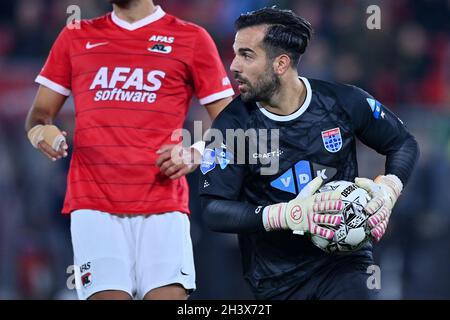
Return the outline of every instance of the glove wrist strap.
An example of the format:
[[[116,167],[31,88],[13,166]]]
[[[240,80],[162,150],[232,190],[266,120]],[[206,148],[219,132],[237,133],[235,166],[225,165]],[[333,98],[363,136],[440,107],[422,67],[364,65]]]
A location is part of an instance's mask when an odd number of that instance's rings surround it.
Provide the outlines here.
[[[264,208],[262,217],[265,230],[268,231],[278,230],[285,229],[289,229],[286,221],[285,212],[287,203],[280,203],[268,206]]]
[[[386,177],[390,179],[390,181],[394,182],[395,186],[395,189],[394,191],[398,197],[403,189],[403,184],[401,180],[395,175],[391,174],[386,175]]]
[[[389,187],[397,198],[399,197],[403,188],[403,184],[399,178],[396,175],[390,174],[387,175],[378,177],[375,181],[381,183]]]

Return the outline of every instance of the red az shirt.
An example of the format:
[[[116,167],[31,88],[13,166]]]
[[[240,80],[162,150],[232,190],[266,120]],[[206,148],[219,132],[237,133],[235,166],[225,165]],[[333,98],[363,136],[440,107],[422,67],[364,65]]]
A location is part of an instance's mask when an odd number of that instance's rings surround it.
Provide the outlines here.
[[[188,201],[189,189],[185,177],[173,181],[161,173],[155,164],[158,157],[156,151],[164,144],[170,144],[173,130],[182,128],[192,96],[196,94],[202,104],[207,104],[234,94],[215,45],[208,33],[202,28],[167,14],[158,6],[156,11],[148,17],[131,24],[120,19],[113,13],[91,20],[82,20],[80,29],[63,29],[53,46],[46,62],[36,82],[66,96],[73,94],[76,113],[73,152],[67,182],[63,213],[68,213],[77,209],[93,209],[112,213],[135,214],[146,214],[179,211],[189,214]]]

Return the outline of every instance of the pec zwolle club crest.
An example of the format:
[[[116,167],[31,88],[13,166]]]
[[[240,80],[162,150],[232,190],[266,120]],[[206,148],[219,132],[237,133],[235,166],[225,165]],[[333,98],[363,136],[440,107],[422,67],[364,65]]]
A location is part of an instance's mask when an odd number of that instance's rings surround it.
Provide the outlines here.
[[[338,152],[342,147],[343,142],[342,139],[341,133],[339,127],[324,131],[321,133],[324,146],[326,150],[332,153]]]

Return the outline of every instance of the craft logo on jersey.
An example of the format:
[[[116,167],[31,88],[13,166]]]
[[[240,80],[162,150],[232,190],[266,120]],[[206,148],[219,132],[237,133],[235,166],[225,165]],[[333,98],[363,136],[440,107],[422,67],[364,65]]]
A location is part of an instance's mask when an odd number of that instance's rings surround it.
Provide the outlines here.
[[[337,172],[336,168],[334,168],[310,162],[305,160],[299,161],[292,167],[287,170],[277,178],[270,183],[272,187],[282,191],[294,194],[298,194],[312,179],[318,176],[322,178],[325,183],[333,179]]]
[[[280,157],[284,152],[283,150],[279,149],[277,149],[277,150],[266,153],[253,153],[252,157],[255,159],[261,158],[264,159],[275,157]]]
[[[335,153],[339,151],[342,147],[343,143],[342,138],[339,127],[324,131],[321,134],[324,146],[326,150],[332,153]]]
[[[215,156],[215,151],[211,149],[207,148],[208,149],[205,149],[203,154],[202,161],[201,166],[200,164],[200,169],[203,174],[205,174],[209,172],[214,169],[216,165]]]
[[[377,119],[378,119],[381,117],[383,120],[385,116],[384,110],[383,112],[382,106],[380,102],[374,99],[370,98],[366,98],[367,101],[372,111],[374,118]]]
[[[226,167],[231,161],[233,157],[233,155],[229,152],[224,149],[216,148],[215,149],[215,153],[219,164],[221,169],[225,169]]]
[[[117,67],[111,69],[104,66],[98,70],[90,86],[89,90],[97,90],[94,97],[94,101],[118,101],[144,103],[142,102],[153,103],[157,100],[157,91],[162,87],[162,81],[167,74],[161,70],[145,70],[141,68]]]

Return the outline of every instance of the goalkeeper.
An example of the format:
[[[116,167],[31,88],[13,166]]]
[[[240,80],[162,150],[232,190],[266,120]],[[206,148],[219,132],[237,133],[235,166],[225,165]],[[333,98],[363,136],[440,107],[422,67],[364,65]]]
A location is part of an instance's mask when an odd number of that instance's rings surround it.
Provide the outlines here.
[[[359,250],[346,254],[326,254],[311,243],[310,234],[330,239],[334,236],[331,226],[340,225],[340,216],[335,214],[343,207],[339,195],[334,192],[314,194],[323,183],[335,180],[353,181],[371,194],[372,199],[365,208],[371,215],[369,222],[374,242],[379,241],[385,232],[395,203],[412,172],[418,157],[418,145],[400,119],[368,93],[354,86],[298,77],[297,68],[300,57],[305,51],[312,33],[310,24],[290,11],[273,8],[265,8],[239,16],[235,24],[237,32],[233,46],[235,57],[230,68],[239,86],[240,95],[215,119],[208,141],[214,133],[215,138],[205,151],[200,169],[202,173],[199,186],[205,221],[212,230],[238,234],[243,264],[244,275],[257,299],[375,299],[379,291],[367,288],[368,267],[373,264],[372,243],[368,243]],[[358,177],[356,150],[357,139],[376,151],[386,156],[385,173],[374,180]],[[251,137],[251,132],[264,132],[260,129],[270,129],[266,136]]]

